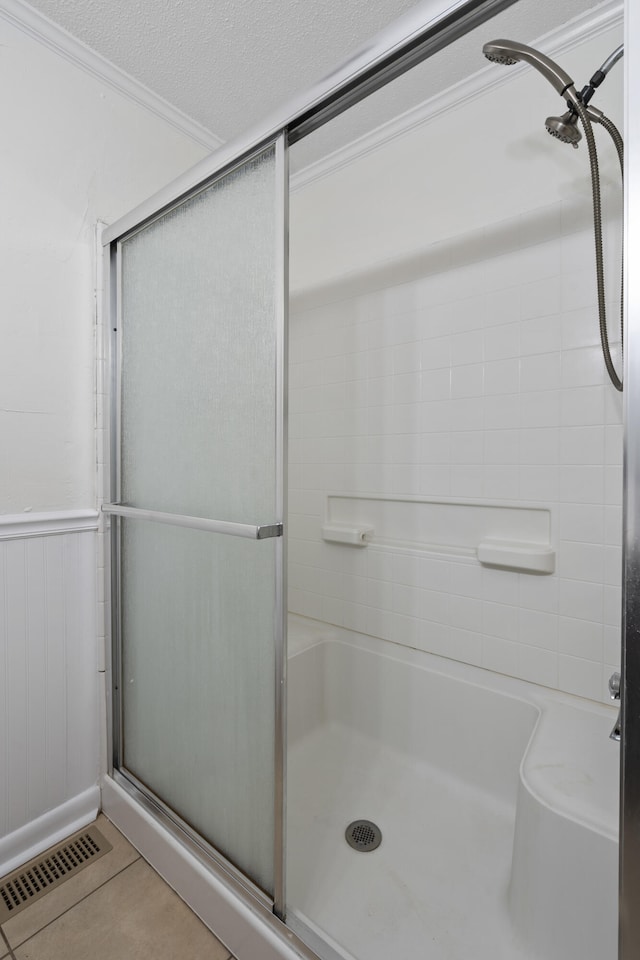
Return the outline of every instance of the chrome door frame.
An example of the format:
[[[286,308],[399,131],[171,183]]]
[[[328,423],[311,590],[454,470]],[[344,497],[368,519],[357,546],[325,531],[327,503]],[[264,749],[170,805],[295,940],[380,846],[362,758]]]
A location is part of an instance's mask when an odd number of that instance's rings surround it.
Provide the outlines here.
[[[285,902],[285,837],[286,683],[286,550],[283,524],[287,506],[285,405],[287,384],[288,250],[289,169],[286,131],[280,131],[256,148],[207,178],[139,224],[109,240],[103,230],[102,241],[103,252],[104,316],[108,325],[105,349],[110,364],[108,437],[105,445],[110,455],[101,510],[105,529],[106,568],[110,571],[107,595],[110,600],[108,639],[109,649],[105,658],[107,677],[107,774],[149,811],[242,897],[259,909],[283,918]],[[185,202],[272,147],[275,152],[275,202],[274,206],[276,279],[274,336],[276,361],[275,380],[275,509],[278,522],[256,525],[171,514],[138,508],[121,503],[121,376],[122,361],[121,273],[121,244],[173,208]],[[274,832],[274,897],[269,897],[238,868],[198,834],[130,771],[123,766],[122,695],[122,631],[120,594],[121,572],[121,519],[132,518],[249,539],[275,539],[276,568],[274,610],[275,659]]]
[[[278,270],[276,298],[276,315],[282,319],[276,326],[276,462],[276,502],[284,526],[288,513],[288,378],[289,264],[289,160],[287,131],[283,131],[276,143],[276,169],[280,171],[276,196],[276,243]],[[287,730],[287,539],[284,533],[276,539],[276,575],[277,581],[274,630],[276,641],[274,682],[275,686],[274,811],[274,915],[284,923],[286,912],[286,796]]]
[[[623,512],[623,582],[621,735],[619,960],[635,960],[640,954],[640,778],[640,285],[632,269],[627,269],[624,294],[626,314],[625,334]],[[634,265],[640,252],[640,175],[634,171],[640,168],[640,14],[636,0],[625,0],[625,243],[625,258],[628,265]]]

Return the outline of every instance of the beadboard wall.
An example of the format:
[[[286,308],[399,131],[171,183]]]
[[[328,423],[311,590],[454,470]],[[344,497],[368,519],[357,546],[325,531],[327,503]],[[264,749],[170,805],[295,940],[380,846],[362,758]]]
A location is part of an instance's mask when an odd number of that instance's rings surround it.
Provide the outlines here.
[[[446,269],[439,250],[433,270],[414,280],[293,313],[291,328],[289,598],[293,612],[596,700],[607,698],[606,680],[619,663],[621,546],[621,397],[608,382],[600,353],[590,226],[576,227],[576,209],[569,201],[495,225],[449,243]],[[475,557],[399,542],[354,547],[322,542],[321,531],[331,494],[405,499],[418,524],[417,501],[538,507],[550,511],[552,543],[558,553],[554,575],[537,575],[481,566]],[[620,223],[610,221],[607,247],[617,251]],[[614,279],[619,275],[613,254],[609,262]],[[614,318],[619,308],[612,296],[609,307]]]
[[[0,771],[0,877],[93,818],[99,806],[98,773],[98,685],[95,606],[97,514],[89,510],[70,513],[0,518]]]

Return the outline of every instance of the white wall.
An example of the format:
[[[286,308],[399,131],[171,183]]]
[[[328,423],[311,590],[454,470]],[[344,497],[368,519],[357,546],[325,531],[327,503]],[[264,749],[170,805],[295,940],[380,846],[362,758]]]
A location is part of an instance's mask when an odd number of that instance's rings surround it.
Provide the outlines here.
[[[113,221],[204,155],[205,149],[150,112],[78,68],[0,17],[0,83],[7,94],[3,110],[0,199],[3,214],[0,265],[0,446],[3,460],[0,513],[78,508],[95,504],[94,398],[94,302],[93,231],[96,220]]]
[[[523,74],[513,86],[487,92],[419,129],[336,172],[334,195],[329,176],[294,194],[294,259],[300,291],[291,324],[290,608],[296,612],[594,699],[606,698],[606,678],[619,662],[621,535],[621,398],[607,382],[599,348],[586,155],[547,138],[540,122],[557,104],[538,76],[524,102],[525,130],[520,117],[504,151],[478,134],[490,128],[495,139],[505,132],[491,120],[519,98]],[[538,576],[487,568],[446,542],[443,550],[406,541],[357,549],[322,543],[320,532],[330,493],[393,498],[538,507],[549,511],[557,564],[554,576]],[[612,329],[616,330],[620,230],[614,156],[609,149],[603,164],[608,205],[607,258]],[[618,31],[576,49],[587,64],[599,63],[619,42]],[[610,76],[609,97],[621,99],[621,76]],[[450,123],[459,130],[447,140],[441,127]],[[332,222],[335,233],[330,245],[324,231]],[[381,256],[364,270],[367,253]],[[619,121],[619,102],[610,112]]]
[[[3,91],[0,205],[2,210],[0,308],[0,728],[0,874],[89,820],[99,804],[99,671],[103,667],[96,627],[96,507],[95,221],[113,221],[198,160],[207,152],[203,144],[179,129],[174,110],[162,119],[162,104],[126,80],[131,97],[74,64],[73,41],[63,55],[7,19],[0,8],[0,81]],[[25,16],[32,27],[36,16],[26,9]],[[97,582],[101,604],[103,580]]]

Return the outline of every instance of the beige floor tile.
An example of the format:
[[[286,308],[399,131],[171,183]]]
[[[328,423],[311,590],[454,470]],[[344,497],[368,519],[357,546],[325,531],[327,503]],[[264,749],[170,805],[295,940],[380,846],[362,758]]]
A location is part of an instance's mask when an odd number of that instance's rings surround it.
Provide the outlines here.
[[[0,933],[0,960],[4,958],[9,956],[9,947]]]
[[[227,960],[229,953],[170,887],[142,860],[138,860],[14,951],[16,960],[133,960]]]
[[[50,892],[4,923],[2,929],[12,949],[21,944],[133,862],[140,857],[138,853],[104,815],[99,815],[96,825],[113,847],[111,851]]]

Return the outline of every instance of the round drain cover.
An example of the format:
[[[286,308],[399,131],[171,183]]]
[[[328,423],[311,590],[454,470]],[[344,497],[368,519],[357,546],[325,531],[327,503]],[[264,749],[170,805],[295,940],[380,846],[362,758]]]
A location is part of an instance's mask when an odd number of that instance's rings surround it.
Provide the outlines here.
[[[382,834],[380,828],[373,822],[366,820],[356,820],[349,824],[345,832],[345,837],[349,845],[354,849],[360,852],[368,852],[376,849],[380,846],[382,839]]]

